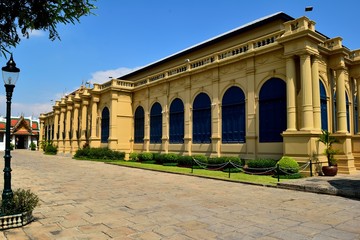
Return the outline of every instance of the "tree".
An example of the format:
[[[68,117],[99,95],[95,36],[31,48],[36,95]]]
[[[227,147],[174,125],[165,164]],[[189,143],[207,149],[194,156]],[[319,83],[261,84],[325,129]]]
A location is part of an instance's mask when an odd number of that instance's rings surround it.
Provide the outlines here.
[[[64,24],[80,22],[80,17],[90,15],[92,10],[96,8],[93,3],[97,0],[0,0],[0,55],[6,56],[6,53],[9,53],[9,48],[17,46],[21,40],[21,35],[24,37],[29,38],[31,31],[38,30],[48,31],[50,40],[61,39],[57,31],[57,24],[62,23]]]

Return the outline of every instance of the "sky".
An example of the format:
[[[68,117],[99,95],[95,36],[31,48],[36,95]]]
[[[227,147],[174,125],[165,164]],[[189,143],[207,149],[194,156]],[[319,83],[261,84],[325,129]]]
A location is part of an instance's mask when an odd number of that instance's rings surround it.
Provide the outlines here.
[[[51,112],[55,101],[77,89],[85,82],[100,83],[108,81],[111,77],[116,78],[156,61],[260,18],[279,12],[283,12],[295,18],[306,16],[316,22],[315,29],[330,38],[339,36],[343,38],[343,45],[352,50],[360,49],[359,12],[360,2],[356,0],[331,1],[327,0],[258,0],[254,1],[236,0],[135,0],[96,0],[97,9],[93,11],[94,15],[82,17],[79,24],[57,25],[61,40],[49,41],[47,32],[37,31],[32,32],[29,39],[23,39],[16,48],[10,50],[17,65],[21,70],[19,79],[14,90],[12,101],[12,116],[39,117],[41,113]],[[0,89],[0,116],[4,116],[6,112],[5,88]],[[7,61],[4,57],[0,57],[0,66],[5,66]],[[304,12],[307,6],[313,6],[312,12]]]

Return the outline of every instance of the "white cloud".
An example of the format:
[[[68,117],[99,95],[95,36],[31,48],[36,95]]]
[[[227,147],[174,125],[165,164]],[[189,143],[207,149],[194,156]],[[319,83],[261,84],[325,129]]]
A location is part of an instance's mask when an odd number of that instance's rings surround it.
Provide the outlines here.
[[[36,37],[41,37],[46,36],[46,32],[42,30],[30,30],[28,31],[29,37],[29,38]],[[17,30],[17,31],[19,35],[22,39],[26,39],[27,37],[22,34],[20,29]]]
[[[91,74],[92,78],[88,80],[91,83],[97,83],[101,84],[110,80],[110,78],[117,78],[122,76],[126,74],[136,70],[140,68],[141,67],[134,68],[130,68],[122,67],[120,68],[111,70],[99,71],[95,72]]]
[[[14,116],[18,116],[23,115],[26,117],[32,116],[36,118],[38,118],[39,117],[41,113],[46,113],[51,111],[52,109],[52,105],[53,103],[49,101],[48,103],[25,103],[13,102],[11,106],[11,115]],[[0,97],[0,106],[4,106],[0,108],[0,116],[5,116],[6,112],[6,98],[3,94]]]
[[[29,37],[40,37],[45,36],[45,31],[39,30],[33,30],[29,32]]]

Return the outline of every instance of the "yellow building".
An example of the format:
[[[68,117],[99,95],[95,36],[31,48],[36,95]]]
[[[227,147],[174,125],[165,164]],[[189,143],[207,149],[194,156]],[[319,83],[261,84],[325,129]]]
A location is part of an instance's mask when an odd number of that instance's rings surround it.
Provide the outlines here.
[[[106,147],[128,153],[146,151],[164,153],[171,152],[187,155],[203,154],[209,156],[239,156],[246,159],[269,157],[277,159],[284,155],[295,157],[299,162],[326,160],[323,154],[324,146],[317,141],[322,129],[329,129],[340,141],[335,147],[339,150],[336,156],[340,173],[352,173],[360,168],[360,140],[358,107],[360,103],[360,50],[350,50],[342,45],[341,37],[329,38],[315,30],[315,22],[305,17],[294,19],[284,13],[276,13],[223,34],[174,54],[117,79],[113,79],[103,84],[94,84],[92,88],[83,86],[54,103],[53,111],[40,115],[41,129],[41,140],[51,140],[58,146],[59,152],[74,154],[76,150],[88,144],[92,147]]]

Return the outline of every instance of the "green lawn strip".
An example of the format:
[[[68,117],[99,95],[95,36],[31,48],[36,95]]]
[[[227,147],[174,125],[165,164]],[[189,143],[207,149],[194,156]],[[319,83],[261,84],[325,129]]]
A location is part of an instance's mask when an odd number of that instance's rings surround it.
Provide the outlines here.
[[[219,171],[214,171],[202,169],[194,169],[192,174],[191,172],[191,168],[178,167],[172,166],[166,166],[155,164],[150,164],[137,162],[123,161],[114,161],[112,162],[106,162],[113,164],[118,165],[138,168],[159,171],[185,174],[189,175],[193,175],[211,178],[234,181],[251,183],[263,185],[270,185],[275,186],[277,182],[277,178],[271,176],[263,175],[253,175],[242,173],[231,173],[229,179],[229,175],[227,172]]]

